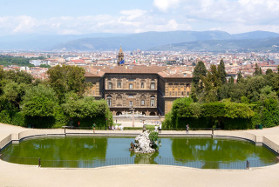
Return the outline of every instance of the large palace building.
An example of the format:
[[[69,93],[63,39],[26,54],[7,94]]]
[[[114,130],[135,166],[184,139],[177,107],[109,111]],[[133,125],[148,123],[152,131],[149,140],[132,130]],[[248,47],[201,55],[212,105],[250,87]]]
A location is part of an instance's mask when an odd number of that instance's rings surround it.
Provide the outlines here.
[[[188,97],[191,89],[192,75],[192,67],[181,67],[153,66],[131,65],[125,65],[124,60],[124,54],[121,47],[118,56],[117,66],[94,66],[87,68],[85,76],[87,82],[91,82],[92,85],[86,94],[93,96],[97,99],[105,99],[114,115],[120,115],[131,112],[131,110],[144,115],[164,115],[170,111],[174,100],[183,97]]]

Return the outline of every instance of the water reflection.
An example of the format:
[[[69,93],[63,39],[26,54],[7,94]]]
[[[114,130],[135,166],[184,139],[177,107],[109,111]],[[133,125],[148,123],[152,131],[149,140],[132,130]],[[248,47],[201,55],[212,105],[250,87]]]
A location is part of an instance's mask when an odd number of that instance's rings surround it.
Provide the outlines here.
[[[252,145],[252,143],[244,141],[228,140],[221,139],[201,138],[172,138],[172,153],[174,158],[177,162],[184,163],[186,166],[188,162],[198,161],[196,162],[201,162],[201,168],[222,168],[226,165],[229,167],[245,162],[247,160],[257,160],[263,165],[270,163],[276,157],[273,153],[266,149],[260,146],[256,146]],[[222,166],[219,165],[222,164]]]
[[[1,159],[11,162],[25,164],[38,164],[38,158],[40,157],[42,161],[42,166],[47,167],[95,167],[108,165],[129,164],[157,164],[178,165],[201,168],[244,168],[246,160],[254,160],[250,166],[262,166],[275,163],[276,155],[264,147],[254,145],[248,142],[242,141],[226,140],[206,138],[159,138],[159,152],[152,154],[134,154],[129,151],[129,147],[134,138],[116,138],[94,137],[90,137],[68,137],[52,138],[32,139],[23,141],[17,145],[10,145],[1,152],[3,154]]]

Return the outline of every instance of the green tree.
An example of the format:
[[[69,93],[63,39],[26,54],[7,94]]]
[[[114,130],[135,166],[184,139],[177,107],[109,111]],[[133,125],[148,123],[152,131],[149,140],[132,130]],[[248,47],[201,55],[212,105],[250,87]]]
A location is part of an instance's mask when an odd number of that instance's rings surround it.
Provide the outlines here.
[[[246,87],[245,90],[247,98],[251,101],[249,102],[257,102],[259,99],[260,95],[260,91],[266,84],[267,83],[263,76],[254,76],[256,77],[251,77],[247,79]]]
[[[24,71],[18,71],[10,70],[5,72],[5,79],[8,80],[15,81],[13,82],[20,83],[31,84],[34,79],[32,75]]]
[[[53,89],[44,85],[39,85],[33,87],[29,89],[28,88],[25,95],[23,98],[23,102],[22,111],[26,114],[24,115],[33,116],[45,117],[54,116],[54,108],[58,105],[57,98]]]
[[[257,76],[262,74],[261,67],[260,69],[258,65],[256,62],[254,75]]]
[[[94,97],[83,97],[85,98],[80,97],[75,93],[71,92],[66,94],[66,101],[62,106],[62,107],[64,111],[67,116],[75,121],[81,121],[81,126],[87,126],[91,127],[93,121],[95,122],[97,126],[102,126],[104,127],[110,124],[112,124],[112,115],[108,107],[106,102],[103,100],[95,100]]]
[[[74,66],[68,66],[64,65],[62,66],[57,65],[57,66],[51,68],[46,72],[49,76],[49,82],[51,86],[57,94],[61,102],[65,97],[65,93],[72,91],[77,94],[81,96],[84,92],[86,87],[84,73],[85,75],[85,71],[83,68]]]
[[[238,83],[243,79],[242,72],[240,70],[237,75],[237,83]]]
[[[7,81],[5,84],[4,88],[3,86],[3,95],[1,96],[4,100],[5,99],[12,104],[18,109],[19,109],[20,102],[22,101],[22,97],[24,96],[26,88],[29,86],[24,83],[19,83],[21,84],[12,81]]]
[[[223,59],[219,62],[221,63],[218,65],[218,75],[220,80],[222,84],[224,84],[228,81],[226,79],[227,73],[226,75],[225,67]]]
[[[23,98],[22,113],[26,116],[27,124],[36,127],[50,127],[54,124],[55,120],[54,115],[55,117],[55,110],[58,105],[58,101],[55,93],[53,89],[47,86],[43,85],[39,85],[33,87],[29,89],[28,88],[25,95]]]
[[[193,74],[193,85],[195,88],[197,93],[201,93],[200,92],[203,88],[203,83],[202,85],[201,78],[202,76],[206,76],[207,71],[205,66],[203,62],[201,61],[200,60],[196,66],[195,66]]]
[[[274,73],[273,72],[271,69],[267,69],[266,74],[266,75],[270,75]]]
[[[230,85],[231,84],[234,84],[234,79],[232,75],[229,80]]]
[[[220,96],[218,92],[219,92],[219,88],[221,87],[221,81],[219,78],[217,69],[215,65],[211,65],[211,69],[208,72],[206,76],[202,76],[202,78],[201,78],[204,85],[203,94],[200,95],[200,100],[206,102],[211,102],[216,101],[218,100]]]
[[[279,103],[277,94],[273,91],[271,86],[266,86],[260,90],[260,98],[258,103],[257,112],[259,115],[260,119],[260,123],[264,125],[266,127],[271,127],[275,126],[279,124]]]
[[[40,67],[43,68],[51,68],[51,66],[46,64],[41,64]]]

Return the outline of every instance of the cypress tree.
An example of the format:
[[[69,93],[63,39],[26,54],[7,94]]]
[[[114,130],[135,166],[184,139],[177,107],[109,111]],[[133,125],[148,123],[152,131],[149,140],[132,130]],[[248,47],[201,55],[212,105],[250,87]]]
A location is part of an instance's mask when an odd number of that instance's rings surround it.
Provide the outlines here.
[[[205,66],[203,62],[201,61],[200,60],[196,66],[195,66],[193,74],[193,81],[194,85],[193,83],[194,87],[196,87],[197,88],[199,84],[200,79],[201,81],[201,76],[206,76],[207,71]]]
[[[239,71],[237,77],[237,82],[240,82],[242,78],[243,78],[242,73],[243,72]]]
[[[258,65],[259,64],[256,64],[255,69],[254,75],[256,76],[261,75],[261,71]]]
[[[218,75],[220,80],[222,84],[224,84],[228,81],[226,79],[227,73],[226,75],[225,67],[223,59],[220,61],[220,63],[218,67]]]

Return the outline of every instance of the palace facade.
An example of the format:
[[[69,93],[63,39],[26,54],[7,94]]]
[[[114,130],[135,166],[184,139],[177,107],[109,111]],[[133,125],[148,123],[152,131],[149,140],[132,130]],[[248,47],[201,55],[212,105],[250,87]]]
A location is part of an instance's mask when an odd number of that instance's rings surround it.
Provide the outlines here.
[[[120,115],[131,112],[131,110],[144,115],[164,115],[170,111],[174,100],[181,97],[188,97],[190,94],[192,78],[192,67],[165,67],[153,66],[127,65],[123,64],[124,55],[122,50],[120,47],[117,66],[91,66],[86,69],[86,82],[90,82],[92,85],[86,94],[93,96],[97,99],[105,99],[114,115]]]

